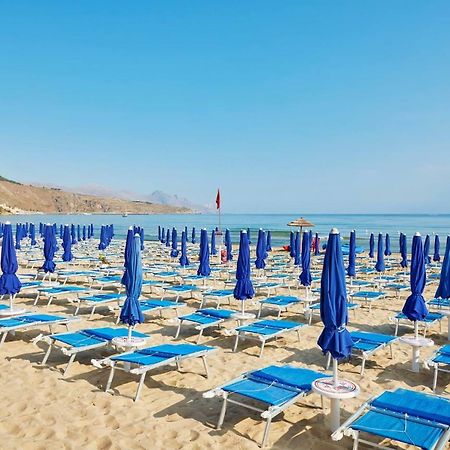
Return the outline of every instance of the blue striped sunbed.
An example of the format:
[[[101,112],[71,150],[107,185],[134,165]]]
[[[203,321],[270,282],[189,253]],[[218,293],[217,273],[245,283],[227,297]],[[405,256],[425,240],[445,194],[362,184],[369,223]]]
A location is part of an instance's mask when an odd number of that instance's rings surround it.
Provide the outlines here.
[[[312,321],[314,315],[319,316],[320,316],[320,302],[316,302],[316,303],[306,305],[304,310],[305,316],[308,320],[308,324],[311,325]],[[356,318],[356,310],[361,306],[357,303],[349,302],[347,302],[347,309],[350,311],[354,311],[354,314]]]
[[[55,298],[60,297],[66,297],[72,294],[79,294],[84,292],[89,291],[89,288],[79,286],[67,285],[60,285],[62,286],[39,288],[38,290],[38,294],[35,299],[34,304],[35,306],[42,294],[48,299],[47,306],[49,306]]]
[[[417,322],[424,327],[424,331],[423,336],[425,337],[428,330],[434,323],[439,323],[439,328],[442,332],[442,320],[445,316],[438,312],[429,312],[426,317],[422,320]],[[409,325],[414,326],[414,323],[410,321],[404,313],[400,312],[392,319],[395,324],[395,335],[397,336],[399,328],[400,322],[404,325]]]
[[[222,397],[223,404],[217,425],[217,429],[221,429],[228,404],[234,404],[259,412],[266,421],[261,447],[265,446],[268,439],[272,419],[281,413],[287,408],[312,392],[312,384],[316,379],[325,377],[328,375],[308,369],[288,365],[282,366],[271,365],[262,369],[248,372],[233,380],[203,394],[204,398]],[[258,402],[259,406],[254,406],[254,401]],[[251,400],[251,405],[245,402]]]
[[[296,332],[300,342],[300,329],[306,325],[302,323],[284,320],[262,320],[235,328],[237,333],[233,350],[235,353],[240,339],[261,341],[261,346],[259,356],[260,358],[262,355],[266,341],[276,338],[289,332]]]
[[[113,293],[99,293],[86,296],[78,296],[78,303],[74,315],[77,315],[82,303],[88,305],[86,306],[92,307],[90,315],[91,320],[93,316],[97,307],[102,305],[106,305],[111,303],[115,303],[119,304],[121,300],[123,300],[127,297],[123,294]]]
[[[450,299],[444,298],[435,298],[431,300],[426,304],[438,308],[450,308]]]
[[[181,326],[187,322],[193,324],[195,329],[199,331],[197,343],[200,341],[204,330],[211,327],[219,326],[224,322],[228,320],[233,320],[236,313],[236,311],[219,309],[200,309],[191,314],[179,317],[179,324],[175,335],[175,339],[178,338],[181,330]]]
[[[48,326],[51,334],[53,325],[65,325],[68,330],[69,323],[80,320],[73,317],[71,317],[49,314],[26,314],[10,318],[0,319],[0,331],[1,335],[0,344],[1,346],[5,341],[8,333],[26,329],[37,328],[44,326]]]
[[[259,307],[258,318],[260,317],[262,310],[263,306],[266,307],[276,309],[278,312],[278,318],[280,318],[282,310],[287,311],[290,306],[301,304],[301,300],[297,297],[293,296],[279,295],[277,296],[269,297],[264,299],[260,301]]]
[[[387,439],[414,446],[426,450],[441,450],[446,448],[450,435],[450,400],[440,396],[399,388],[394,391],[387,391],[363,404],[347,421],[332,434],[332,440],[339,440],[345,435],[352,436],[355,442],[353,448],[358,448],[358,444],[362,443],[381,448],[387,448],[361,437],[361,433],[375,436],[383,440]]]
[[[198,286],[191,284],[186,284],[188,285],[169,286],[164,289],[164,294],[173,294],[176,296],[175,301],[177,303],[181,295],[186,294],[190,294],[192,297],[192,293],[199,290]]]
[[[200,306],[202,309],[207,300],[212,300],[217,302],[216,307],[216,308],[220,308],[220,303],[227,298],[230,305],[230,301],[233,296],[233,289],[221,289],[217,290],[211,290],[203,293],[203,297]]]
[[[438,376],[439,371],[447,373],[450,373],[450,343],[439,348],[432,356],[428,362],[427,360],[427,365],[434,368],[433,387],[433,391],[437,390],[436,389]]]
[[[38,340],[43,340],[49,345],[41,364],[45,365],[47,362],[53,347],[56,346],[61,350],[63,354],[69,356],[69,360],[63,374],[65,376],[76,357],[79,353],[102,347],[108,346],[114,338],[128,336],[128,328],[123,327],[119,328],[103,327],[105,328],[95,328],[80,330],[76,332],[68,333],[60,333],[47,336],[43,336]],[[132,331],[132,337],[146,339],[151,336],[136,331]]]
[[[386,294],[384,292],[374,291],[357,291],[359,292],[350,293],[349,296],[354,300],[356,299],[364,301],[366,305],[369,305],[369,311],[371,308],[373,300],[374,301],[384,298]]]
[[[92,360],[93,365],[100,368],[107,366],[111,367],[111,371],[104,390],[109,392],[114,375],[115,370],[122,370],[140,376],[139,382],[135,396],[133,401],[138,401],[147,372],[157,368],[174,364],[180,369],[182,361],[192,358],[201,358],[203,362],[206,376],[209,377],[208,367],[206,358],[212,352],[216,350],[214,347],[190,344],[164,344],[125,353],[100,360]]]

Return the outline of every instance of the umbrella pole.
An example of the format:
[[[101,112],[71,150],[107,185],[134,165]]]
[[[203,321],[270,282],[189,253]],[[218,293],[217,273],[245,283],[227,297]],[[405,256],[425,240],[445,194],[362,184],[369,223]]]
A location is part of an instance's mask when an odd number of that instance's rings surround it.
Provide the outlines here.
[[[243,316],[245,313],[245,301],[243,300],[240,302],[242,303],[241,306],[241,312]]]
[[[414,329],[415,339],[418,339],[419,335],[418,337],[418,322],[416,321],[414,321]]]
[[[12,312],[13,308],[13,300],[14,298],[12,294],[10,294],[10,309]]]
[[[129,326],[128,329],[128,338],[127,336],[128,342],[131,342],[132,338],[132,332],[133,326]]]
[[[334,387],[337,387],[338,385],[338,363],[337,359],[333,358],[333,381]]]

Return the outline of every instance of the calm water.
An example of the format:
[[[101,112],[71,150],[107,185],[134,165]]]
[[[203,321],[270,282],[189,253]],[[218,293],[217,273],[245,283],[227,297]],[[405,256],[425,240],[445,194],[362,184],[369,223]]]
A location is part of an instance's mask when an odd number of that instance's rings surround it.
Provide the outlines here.
[[[417,230],[422,234],[439,234],[442,242],[445,246],[445,236],[450,233],[450,214],[440,215],[343,215],[313,214],[305,217],[316,225],[312,230],[322,236],[326,236],[332,227],[337,227],[345,239],[352,229],[356,229],[358,244],[366,247],[371,232],[377,234],[381,232],[390,234],[393,249],[398,248],[398,238],[399,232],[403,232],[410,238]],[[115,227],[116,237],[124,239],[127,228],[134,224],[144,227],[146,238],[153,240],[157,238],[157,228],[159,224],[165,228],[175,226],[180,232],[186,225],[189,230],[194,226],[199,231],[203,226],[209,230],[218,225],[218,218],[216,214],[207,214],[203,215],[131,215],[124,217],[117,215],[34,215],[0,216],[0,223],[9,220],[14,224],[18,222],[70,223],[81,224],[93,223],[96,230],[95,237],[99,236],[98,230],[101,224],[113,223]],[[260,227],[272,231],[272,238],[274,246],[288,244],[290,228],[286,224],[299,216],[294,215],[280,214],[222,214],[221,221],[222,229],[229,228],[232,234],[233,242],[237,242],[238,234],[240,229],[249,227],[253,230],[252,241],[256,242],[256,232]]]

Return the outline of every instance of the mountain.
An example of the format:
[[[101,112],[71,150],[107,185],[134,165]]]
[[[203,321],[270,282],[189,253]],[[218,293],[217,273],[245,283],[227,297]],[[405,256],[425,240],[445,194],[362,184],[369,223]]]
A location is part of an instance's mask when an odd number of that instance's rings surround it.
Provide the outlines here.
[[[21,184],[0,176],[0,213],[8,214],[29,213],[33,212],[40,213],[100,213],[121,214],[125,212],[132,214],[161,214],[192,213],[191,209],[185,207],[168,205],[149,201],[124,199],[113,196],[104,196],[71,192],[59,188]]]

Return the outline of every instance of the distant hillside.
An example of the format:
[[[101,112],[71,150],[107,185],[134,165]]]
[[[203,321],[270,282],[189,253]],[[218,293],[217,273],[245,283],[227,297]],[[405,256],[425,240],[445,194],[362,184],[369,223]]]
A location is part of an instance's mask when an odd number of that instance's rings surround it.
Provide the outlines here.
[[[144,201],[133,201],[110,197],[72,193],[60,189],[21,184],[4,178],[0,176],[0,214],[8,213],[12,214],[32,212],[47,213],[100,213],[121,214],[125,212],[132,214],[159,214],[190,213],[190,209],[183,207],[177,207]]]

